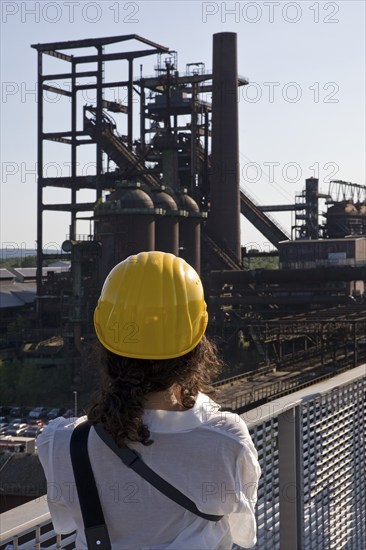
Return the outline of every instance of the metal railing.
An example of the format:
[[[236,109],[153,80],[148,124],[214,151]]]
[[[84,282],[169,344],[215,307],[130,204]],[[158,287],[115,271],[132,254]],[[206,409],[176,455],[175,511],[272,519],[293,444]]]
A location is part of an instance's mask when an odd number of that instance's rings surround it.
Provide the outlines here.
[[[355,267],[364,267],[366,263],[365,260],[357,260],[353,258],[342,258],[340,259],[315,259],[310,261],[290,260],[282,261],[280,266],[284,269],[312,269],[316,267],[348,267],[346,266]]]
[[[248,426],[257,450],[262,473],[259,483],[257,513],[258,539],[255,550],[363,550],[366,546],[366,475],[364,445],[366,422],[366,364],[363,365],[251,410],[242,415]],[[1,523],[3,532],[0,539],[0,550],[4,550],[7,545],[17,550],[40,550],[46,541],[46,548],[70,550],[74,548],[75,534],[61,537],[54,533],[44,497],[3,514]]]
[[[262,476],[259,483],[257,512],[258,540],[255,549],[266,550],[363,550],[366,546],[366,476],[364,442],[366,423],[366,364],[337,376],[251,410],[242,415],[248,426],[257,449],[262,470]]]
[[[44,496],[10,510],[1,515],[1,523],[0,546],[0,550],[40,550],[44,548],[48,550],[57,550],[66,549],[70,550],[75,548],[74,542],[76,537],[75,533],[68,535],[57,535],[54,531],[46,500],[46,496]]]

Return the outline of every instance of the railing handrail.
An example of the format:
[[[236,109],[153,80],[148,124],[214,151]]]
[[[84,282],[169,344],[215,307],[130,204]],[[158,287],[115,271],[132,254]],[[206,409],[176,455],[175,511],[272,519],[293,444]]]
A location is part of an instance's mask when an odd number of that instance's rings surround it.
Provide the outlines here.
[[[325,397],[329,403],[333,402],[333,393],[338,391],[339,395],[343,395],[340,389],[345,388],[343,392],[354,383],[361,379],[366,379],[366,362],[360,366],[321,382],[283,397],[241,414],[249,429],[258,428],[260,434],[261,427],[275,419],[278,426],[273,433],[277,433],[279,451],[273,451],[273,459],[283,463],[282,470],[279,468],[279,478],[276,482],[279,488],[279,505],[283,512],[280,528],[278,517],[276,529],[281,531],[281,541],[286,542],[286,547],[297,547],[288,545],[288,541],[293,542],[296,531],[301,534],[304,529],[304,524],[295,525],[289,530],[286,521],[287,499],[281,496],[284,490],[298,481],[296,472],[303,470],[288,468],[296,460],[301,461],[297,456],[295,450],[297,439],[301,435],[301,431],[297,431],[297,438],[291,424],[298,421],[302,413],[312,402]],[[39,546],[41,541],[53,539],[57,542],[49,548],[60,549],[75,542],[75,533],[68,535],[66,539],[56,534],[53,530],[41,535],[41,527],[51,524],[51,519],[47,504],[46,496],[37,499],[4,513],[1,517],[2,533],[0,537],[0,544],[3,549],[6,544],[13,543],[16,548],[20,537],[34,532],[32,540],[18,547],[28,549]],[[265,530],[265,524],[261,523],[260,528]],[[299,474],[301,482],[303,474]],[[270,452],[271,445],[267,446]],[[288,465],[289,455],[291,460]],[[266,458],[262,456],[264,463]],[[268,500],[270,512],[271,506]],[[272,548],[280,548],[276,545]],[[290,502],[291,508],[294,504]],[[299,506],[304,505],[300,502]]]
[[[250,410],[240,414],[246,423],[249,429],[253,428],[292,408],[308,401],[315,396],[318,397],[330,392],[336,388],[345,385],[362,378],[366,378],[366,363],[357,367],[318,383],[314,384],[285,396],[269,402]]]
[[[19,536],[19,533],[25,534],[31,531],[37,526],[43,526],[50,522],[51,518],[45,495],[17,507],[11,509],[6,512],[1,514],[1,523],[0,544],[2,545],[11,542],[15,536]]]

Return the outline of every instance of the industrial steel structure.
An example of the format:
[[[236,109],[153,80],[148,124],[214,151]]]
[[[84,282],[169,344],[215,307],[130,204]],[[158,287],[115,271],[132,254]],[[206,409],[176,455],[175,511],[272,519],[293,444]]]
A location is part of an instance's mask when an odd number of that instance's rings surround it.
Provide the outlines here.
[[[262,470],[257,511],[258,548],[352,548],[359,550],[365,546],[365,470],[362,466],[365,409],[366,309],[366,186],[338,180],[331,181],[327,191],[320,190],[318,178],[308,178],[292,204],[259,205],[240,187],[238,89],[249,81],[237,73],[237,34],[224,32],[213,35],[212,72],[200,61],[189,62],[183,71],[179,68],[177,51],[134,34],[32,45],[38,55],[38,160],[37,271],[2,270],[0,344],[2,359],[20,356],[25,365],[73,369],[71,391],[84,405],[95,386],[93,312],[104,278],[112,267],[129,255],[145,250],[163,250],[184,257],[202,276],[209,313],[209,335],[214,336],[227,363],[221,379],[216,381],[222,407],[244,415],[258,452]],[[54,535],[43,498],[19,509],[19,527],[6,526],[0,545],[39,544],[41,540],[73,548],[75,535]],[[66,211],[70,217],[61,251],[45,255],[45,213]],[[275,248],[270,254],[241,248],[240,215],[245,216]],[[71,174],[50,177],[44,168],[49,159],[50,143],[69,159]],[[51,129],[54,121],[46,104],[46,92],[67,99],[68,116],[61,119],[65,127]],[[281,228],[269,212],[294,211],[294,223],[289,232]],[[69,190],[69,201],[46,203],[48,188]],[[278,258],[278,269],[251,269],[253,263],[264,256]],[[142,65],[136,70],[136,63],[154,55],[155,75],[144,76]],[[94,174],[84,174],[79,166],[87,150]],[[46,259],[64,259],[63,268],[45,268]],[[115,90],[127,90],[123,102],[110,97]],[[78,192],[90,190],[94,198],[81,202]],[[89,222],[89,234],[81,234],[79,222]],[[83,92],[93,92],[94,100],[84,100]],[[57,69],[52,74],[45,59]]]
[[[306,315],[310,323],[314,311],[329,308],[329,322],[335,305],[354,309],[359,318],[355,318],[356,334],[363,330],[366,269],[366,187],[334,180],[326,193],[320,191],[318,179],[308,178],[302,191],[291,205],[257,205],[239,185],[239,145],[238,88],[249,83],[237,73],[237,35],[227,32],[214,34],[212,73],[200,61],[187,64],[184,71],[179,69],[177,52],[137,35],[128,35],[32,45],[38,54],[38,120],[37,309],[37,334],[53,331],[63,342],[66,358],[80,365],[80,357],[87,361],[86,343],[93,338],[92,314],[104,277],[114,265],[129,255],[144,250],[162,250],[182,256],[200,272],[205,287],[211,322],[208,330],[218,338],[223,350],[233,349],[231,356],[238,372],[261,366],[274,367],[270,343],[257,323],[275,320],[280,327],[289,315]],[[72,262],[70,273],[44,275],[44,218],[45,212],[69,212],[70,222],[62,252],[52,255]],[[279,270],[248,270],[248,260],[256,256],[241,247],[240,215],[244,215],[275,247],[279,256]],[[62,153],[67,146],[71,169],[70,176],[49,177],[43,168],[48,159],[48,142],[54,142]],[[46,92],[68,99],[69,119],[63,117],[64,128],[49,129],[54,121],[46,109]],[[273,220],[268,211],[295,211],[294,239]],[[47,188],[70,190],[70,201],[45,203]],[[95,174],[86,175],[80,171],[81,148],[87,145]],[[153,55],[156,59],[154,76],[144,76],[141,64],[137,75],[135,63]],[[77,193],[85,189],[94,192],[94,201],[80,202]],[[110,100],[111,90],[126,90],[125,102]],[[298,351],[309,345],[306,318]],[[52,66],[61,68],[56,72],[44,71],[45,57],[52,58]],[[80,234],[79,221],[91,222],[88,235]],[[126,73],[122,79],[110,78],[118,72],[110,70],[117,65]],[[83,98],[84,91],[93,92],[95,99],[92,103]],[[256,360],[249,360],[249,351],[255,350]],[[348,346],[346,338],[338,346]],[[248,355],[243,363],[242,350]]]

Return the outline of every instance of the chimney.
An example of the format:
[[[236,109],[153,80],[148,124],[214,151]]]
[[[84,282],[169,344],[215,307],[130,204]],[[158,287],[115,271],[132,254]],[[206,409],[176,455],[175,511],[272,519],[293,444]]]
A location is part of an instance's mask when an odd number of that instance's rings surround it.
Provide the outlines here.
[[[237,34],[229,32],[213,34],[213,86],[212,109],[212,167],[210,211],[207,225],[209,234],[219,243],[229,250],[240,260],[240,190],[239,157],[238,112],[237,44]]]

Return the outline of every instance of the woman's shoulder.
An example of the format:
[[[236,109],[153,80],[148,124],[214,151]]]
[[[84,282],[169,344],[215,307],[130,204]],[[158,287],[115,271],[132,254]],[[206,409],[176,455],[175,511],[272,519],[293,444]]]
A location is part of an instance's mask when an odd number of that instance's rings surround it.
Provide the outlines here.
[[[227,410],[223,410],[219,404],[205,394],[200,394],[199,398],[200,402],[200,406],[202,413],[203,427],[216,432],[231,439],[237,440],[239,443],[246,441],[251,440],[248,429],[243,419],[237,414]]]
[[[43,446],[47,445],[51,443],[55,437],[59,437],[62,434],[67,437],[71,437],[71,434],[75,427],[82,422],[84,422],[87,418],[86,416],[78,418],[74,417],[69,418],[59,417],[49,422],[38,437],[36,441],[38,449]]]

